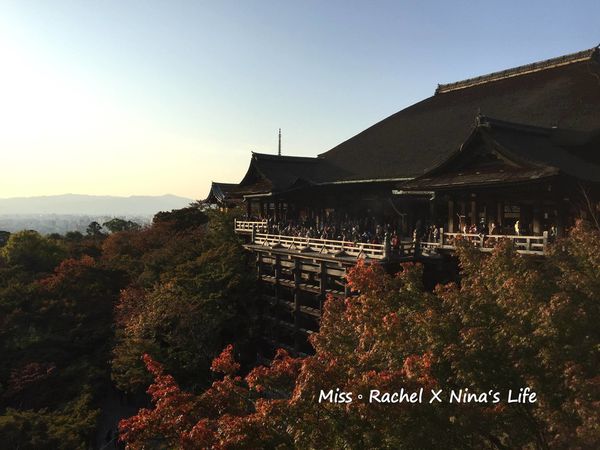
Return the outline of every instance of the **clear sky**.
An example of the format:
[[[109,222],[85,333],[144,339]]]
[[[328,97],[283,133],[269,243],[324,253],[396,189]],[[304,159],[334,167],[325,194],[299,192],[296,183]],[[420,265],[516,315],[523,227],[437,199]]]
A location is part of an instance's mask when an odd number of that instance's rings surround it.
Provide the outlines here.
[[[316,156],[400,109],[433,94],[436,85],[592,47],[600,43],[600,1],[428,1],[342,1],[336,0],[266,1],[206,1],[62,0],[0,1],[0,197],[72,193],[126,195],[171,193],[198,199],[205,197],[211,181],[240,182],[249,163],[250,151],[277,152],[277,128],[283,129],[283,154]]]

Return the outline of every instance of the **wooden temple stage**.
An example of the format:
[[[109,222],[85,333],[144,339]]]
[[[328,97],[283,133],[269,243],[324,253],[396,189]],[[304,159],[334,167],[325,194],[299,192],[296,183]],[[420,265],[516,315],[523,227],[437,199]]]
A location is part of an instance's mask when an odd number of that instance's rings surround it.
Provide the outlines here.
[[[548,235],[536,236],[483,235],[440,232],[438,242],[423,242],[407,241],[401,242],[397,249],[392,249],[387,237],[382,244],[365,243],[271,234],[267,233],[268,221],[235,221],[234,225],[236,234],[243,236],[245,240],[244,248],[255,255],[257,278],[261,286],[261,296],[266,305],[265,324],[267,341],[272,348],[284,348],[295,354],[307,354],[312,350],[306,339],[318,329],[323,303],[327,296],[347,297],[352,295],[346,281],[347,270],[352,267],[361,259],[367,264],[377,263],[387,268],[397,268],[401,262],[425,261],[431,258],[439,258],[454,251],[454,241],[458,236],[467,239],[481,251],[489,252],[500,239],[510,239],[518,253],[542,256],[548,243]]]

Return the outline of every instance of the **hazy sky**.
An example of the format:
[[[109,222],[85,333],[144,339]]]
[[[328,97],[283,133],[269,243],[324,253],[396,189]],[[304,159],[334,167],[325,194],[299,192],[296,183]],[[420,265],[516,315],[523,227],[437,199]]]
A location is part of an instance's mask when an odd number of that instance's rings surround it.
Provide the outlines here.
[[[325,0],[315,1],[197,1],[65,0],[13,1],[0,0],[0,197],[77,193],[122,195],[171,193],[196,198],[205,197],[211,180],[238,182],[246,171],[251,151],[276,152],[278,127],[283,129],[283,154],[316,156],[409,104],[433,94],[436,85],[588,48],[600,43],[600,1],[349,1]]]

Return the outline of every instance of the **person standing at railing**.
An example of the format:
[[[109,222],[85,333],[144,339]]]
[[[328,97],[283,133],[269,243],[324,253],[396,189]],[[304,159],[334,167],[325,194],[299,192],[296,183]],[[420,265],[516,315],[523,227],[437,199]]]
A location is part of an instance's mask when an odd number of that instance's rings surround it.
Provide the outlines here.
[[[477,232],[481,235],[485,235],[487,230],[486,231],[487,226],[486,228],[485,218],[481,218],[479,224]]]
[[[390,243],[391,243],[392,250],[394,254],[398,254],[399,253],[400,243],[400,239],[396,231],[394,231],[391,237]]]
[[[552,225],[548,234],[548,239],[549,237],[550,242],[554,242],[556,240],[557,236],[557,227],[554,225]]]

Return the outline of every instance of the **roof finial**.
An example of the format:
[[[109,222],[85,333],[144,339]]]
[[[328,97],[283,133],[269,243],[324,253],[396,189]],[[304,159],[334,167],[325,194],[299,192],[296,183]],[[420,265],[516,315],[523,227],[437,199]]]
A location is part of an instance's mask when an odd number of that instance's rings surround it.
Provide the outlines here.
[[[278,143],[278,156],[281,156],[281,128],[279,128]]]

